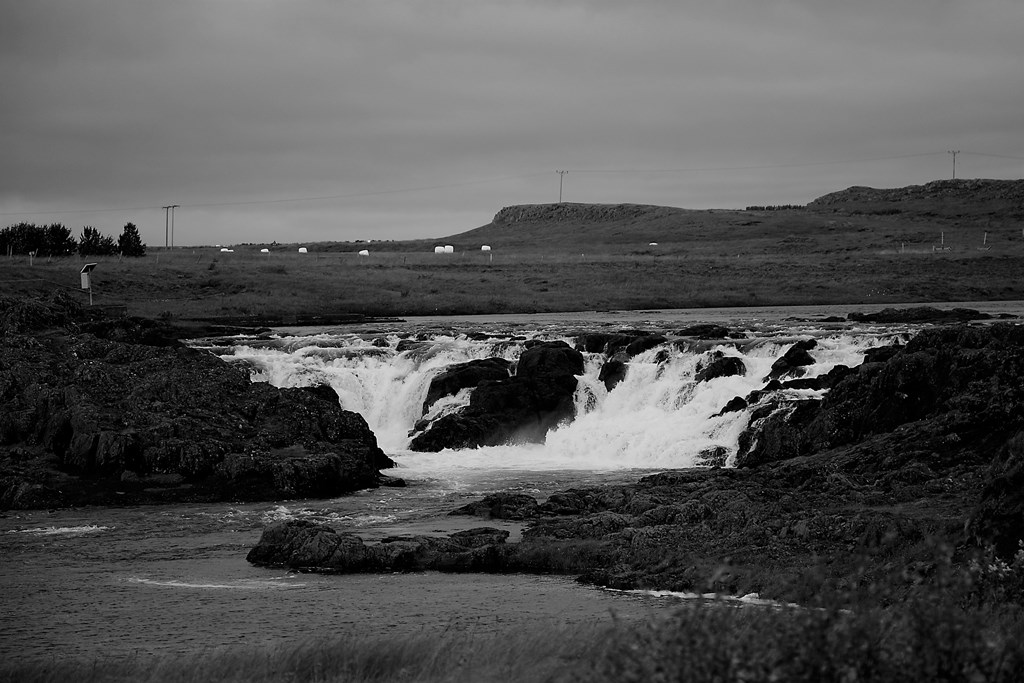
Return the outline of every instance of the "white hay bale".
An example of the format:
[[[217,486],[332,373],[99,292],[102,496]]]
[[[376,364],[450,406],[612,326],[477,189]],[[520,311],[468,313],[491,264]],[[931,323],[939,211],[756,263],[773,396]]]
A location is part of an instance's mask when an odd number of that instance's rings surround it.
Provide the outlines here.
[[[441,254],[445,253],[445,249],[444,246],[435,246],[434,249],[434,253],[437,254]]]
[[[366,257],[370,255],[368,250],[359,250],[358,255],[362,257]]]
[[[298,253],[303,254],[308,253],[306,247],[301,247],[298,249]]]
[[[451,245],[445,245],[444,248],[444,253],[454,253],[454,247]]]
[[[491,251],[491,247],[488,245],[482,245],[481,247],[481,251],[487,252]]]

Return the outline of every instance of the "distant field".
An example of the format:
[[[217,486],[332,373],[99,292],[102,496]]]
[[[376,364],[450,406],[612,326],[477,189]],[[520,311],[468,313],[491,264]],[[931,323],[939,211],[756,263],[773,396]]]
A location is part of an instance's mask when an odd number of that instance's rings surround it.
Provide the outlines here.
[[[544,205],[524,208],[511,218],[443,239],[395,242],[306,244],[309,253],[298,254],[298,245],[236,245],[230,254],[213,247],[149,248],[148,256],[136,259],[101,258],[91,278],[96,305],[125,304],[130,314],[179,318],[237,316],[272,319],[293,316],[356,314],[384,316],[847,303],[888,305],[908,302],[1024,299],[1024,210],[950,204],[920,208],[918,200],[913,212],[882,204],[781,211],[691,211],[666,207],[583,205]],[[33,295],[64,287],[89,300],[78,284],[82,258],[36,259],[18,255],[0,258],[0,291]],[[452,244],[455,254],[434,254],[435,245]]]

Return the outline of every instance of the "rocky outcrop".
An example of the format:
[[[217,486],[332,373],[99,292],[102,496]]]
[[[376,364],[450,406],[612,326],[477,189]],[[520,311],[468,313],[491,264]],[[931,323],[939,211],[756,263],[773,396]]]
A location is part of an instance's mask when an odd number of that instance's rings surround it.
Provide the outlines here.
[[[0,506],[8,508],[182,500],[245,500],[332,495],[378,485],[381,469],[392,466],[361,415],[342,410],[331,388],[281,389],[250,381],[246,370],[227,364],[209,353],[185,347],[150,323],[134,319],[89,321],[74,303],[59,298],[52,301],[0,300],[0,316],[6,329],[21,329],[0,338],[0,439],[3,475],[0,479]],[[36,329],[26,330],[22,322],[26,307],[35,309]]]
[[[431,380],[424,403],[424,413],[440,398],[456,394],[463,389],[476,387],[485,380],[499,380],[509,378],[512,362],[497,357],[470,361],[449,366]]]
[[[469,405],[456,413],[440,417],[412,439],[410,446],[412,450],[434,452],[444,449],[499,445],[506,443],[543,442],[548,431],[562,421],[571,419],[575,412],[573,396],[577,385],[576,376],[583,374],[584,364],[582,354],[561,341],[534,343],[524,350],[517,364],[515,376],[501,380],[483,380],[472,392]]]
[[[803,368],[815,362],[809,351],[817,345],[816,339],[807,339],[792,344],[783,355],[774,362],[765,380],[777,379],[785,377],[798,377],[804,373]]]
[[[890,323],[949,323],[991,319],[992,316],[973,309],[960,308],[946,309],[939,309],[932,307],[912,307],[899,309],[893,308],[888,308],[872,313],[866,313],[852,312],[847,315],[847,320],[855,322]]]
[[[454,533],[445,537],[421,536],[390,537],[377,544],[368,544],[353,534],[336,532],[328,526],[304,520],[293,520],[266,527],[259,541],[247,555],[247,561],[258,566],[336,573],[385,572],[437,570],[454,571],[496,571],[503,567],[508,531],[487,527],[481,527]]]
[[[939,567],[968,559],[968,545],[993,546],[1007,559],[1018,551],[1024,511],[1024,328],[1008,325],[927,329],[906,345],[872,352],[865,366],[836,372],[827,382],[833,389],[820,400],[786,401],[781,382],[757,399],[738,468],[697,468],[649,475],[632,484],[578,488],[554,493],[542,502],[518,493],[499,493],[462,507],[451,514],[526,521],[520,542],[509,543],[489,529],[473,530],[472,537],[394,538],[376,546],[324,528],[268,529],[250,560],[274,566],[344,571],[428,569],[573,573],[587,582],[620,589],[645,588],[739,594],[755,592],[809,604],[808,595],[827,595],[833,608],[842,595],[884,587],[883,600],[896,599],[920,585],[943,580]]]
[[[710,362],[700,367],[696,373],[695,378],[696,383],[705,382],[721,377],[740,375],[744,375],[746,371],[746,367],[741,358],[733,356],[725,356],[721,351],[714,353]]]
[[[748,432],[742,436],[737,462],[753,465],[806,454],[857,442],[916,422],[958,441],[966,437],[1001,443],[1024,426],[1024,327],[1008,324],[998,324],[986,327],[949,327],[924,330],[906,345],[871,352],[857,370],[832,371],[841,379],[831,382],[832,390],[820,401],[805,402],[798,410],[781,402],[754,411]]]
[[[512,520],[522,520],[536,516],[538,509],[538,502],[534,497],[524,494],[519,494],[500,492],[486,496],[482,499],[453,510],[448,514],[455,516],[459,515]]]

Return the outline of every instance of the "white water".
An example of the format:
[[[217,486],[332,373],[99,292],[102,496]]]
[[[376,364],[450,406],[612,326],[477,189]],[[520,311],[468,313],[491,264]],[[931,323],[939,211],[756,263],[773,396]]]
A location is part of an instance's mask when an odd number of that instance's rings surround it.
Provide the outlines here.
[[[246,362],[252,369],[252,379],[283,387],[329,384],[336,390],[341,406],[364,416],[382,448],[413,474],[450,478],[458,472],[508,469],[525,471],[655,469],[691,467],[705,464],[701,453],[719,446],[734,455],[750,414],[746,410],[715,417],[730,399],[764,387],[771,366],[796,339],[814,336],[818,344],[810,352],[816,364],[806,367],[804,377],[818,376],[841,364],[853,367],[862,362],[865,349],[903,338],[894,330],[803,330],[795,337],[792,328],[781,332],[747,332],[749,338],[718,343],[664,344],[630,359],[625,379],[609,392],[597,377],[606,358],[601,354],[585,354],[586,366],[576,392],[576,419],[549,432],[545,444],[515,445],[416,454],[409,450],[410,434],[424,415],[423,404],[431,379],[452,364],[495,356],[516,362],[526,339],[562,339],[573,345],[574,334],[550,330],[519,332],[475,340],[464,334],[422,332],[412,349],[399,351],[400,334],[340,334],[276,335],[268,339],[240,339],[231,347],[215,349],[228,362]],[[747,368],[745,374],[695,383],[695,372],[715,358],[714,354],[739,357]],[[427,417],[434,418],[468,404],[470,389],[430,405]],[[821,394],[812,391],[791,391],[795,398],[810,398]]]

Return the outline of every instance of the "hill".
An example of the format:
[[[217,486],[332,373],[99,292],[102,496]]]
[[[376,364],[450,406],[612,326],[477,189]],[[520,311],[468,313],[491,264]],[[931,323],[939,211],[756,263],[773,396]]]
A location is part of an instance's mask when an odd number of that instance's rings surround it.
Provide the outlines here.
[[[184,318],[244,318],[256,324],[354,314],[381,316],[813,304],[877,304],[1024,299],[1024,180],[949,180],[896,189],[851,188],[821,197],[803,207],[752,207],[746,210],[700,210],[633,204],[537,204],[502,207],[487,225],[446,237],[395,242],[310,244],[308,254],[298,254],[294,245],[241,245],[228,254],[211,247],[152,249],[147,257],[135,259],[102,258],[92,280],[97,304],[124,304],[132,314]],[[0,279],[10,294],[46,294],[60,287],[82,295],[79,285],[80,258],[41,260],[15,255],[0,261]],[[437,244],[453,245],[454,254],[434,254]]]

